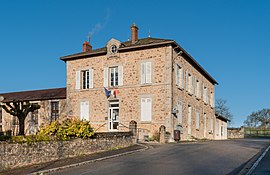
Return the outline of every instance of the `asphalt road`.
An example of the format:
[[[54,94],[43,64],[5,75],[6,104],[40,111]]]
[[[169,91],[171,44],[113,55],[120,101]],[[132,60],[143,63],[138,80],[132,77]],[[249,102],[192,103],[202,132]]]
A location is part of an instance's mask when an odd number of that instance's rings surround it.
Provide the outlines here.
[[[238,174],[247,162],[264,148],[270,144],[270,140],[260,139],[245,139],[241,140],[211,141],[192,143],[180,143],[173,144],[157,145],[152,149],[125,156],[104,160],[73,168],[66,169],[51,174],[64,175],[104,175],[108,174],[113,175],[135,175],[140,174],[168,175],[172,174],[173,175],[221,175],[230,174],[228,175]]]

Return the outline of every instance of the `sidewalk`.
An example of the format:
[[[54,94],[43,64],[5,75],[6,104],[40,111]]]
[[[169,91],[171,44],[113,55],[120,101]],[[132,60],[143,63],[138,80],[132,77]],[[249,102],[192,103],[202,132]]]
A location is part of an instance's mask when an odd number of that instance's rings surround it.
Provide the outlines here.
[[[48,170],[56,171],[58,169],[72,167],[97,161],[129,154],[147,149],[149,148],[149,146],[140,144],[137,144],[132,146],[115,150],[111,150],[98,153],[96,153],[89,155],[85,155],[77,157],[58,160],[50,162],[34,165],[19,168],[5,171],[4,172],[0,172],[0,175],[20,175],[31,174],[35,174],[35,172],[44,172]]]
[[[270,149],[269,149],[268,150],[264,156],[258,163],[258,164],[255,169],[251,172],[251,175],[269,175],[270,173]],[[270,145],[269,147],[267,148],[270,148]]]

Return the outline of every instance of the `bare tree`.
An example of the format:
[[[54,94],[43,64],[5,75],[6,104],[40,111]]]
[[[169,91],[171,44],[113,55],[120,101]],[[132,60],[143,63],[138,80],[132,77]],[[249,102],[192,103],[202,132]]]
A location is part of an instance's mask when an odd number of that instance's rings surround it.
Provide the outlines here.
[[[215,112],[219,115],[224,117],[230,120],[229,124],[231,125],[233,120],[233,116],[230,111],[230,109],[227,104],[227,101],[223,99],[216,99],[215,104]]]
[[[26,116],[27,118],[28,113],[33,112],[41,107],[37,104],[32,104],[28,101],[23,101],[13,100],[13,102],[7,102],[3,105],[0,106],[8,113],[12,115],[17,117],[19,122],[19,135],[24,135],[25,122]]]
[[[270,126],[270,109],[264,109],[254,112],[248,116],[247,115],[247,119],[244,122],[245,126],[255,128],[269,128]]]

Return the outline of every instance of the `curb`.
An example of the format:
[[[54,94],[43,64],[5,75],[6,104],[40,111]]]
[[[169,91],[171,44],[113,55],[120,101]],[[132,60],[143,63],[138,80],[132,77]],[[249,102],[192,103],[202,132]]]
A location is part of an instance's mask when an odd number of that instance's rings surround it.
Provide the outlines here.
[[[256,168],[260,162],[265,156],[270,148],[270,146],[268,146],[264,152],[263,151],[263,155],[262,153],[259,158],[257,160],[249,170],[246,175],[251,175],[251,174]]]
[[[254,170],[257,166],[261,160],[263,158],[270,148],[270,145],[266,146],[258,153],[251,158],[242,169],[238,174],[241,175],[250,175]]]
[[[39,171],[33,173],[27,174],[30,175],[44,175],[42,174],[58,171],[63,169],[75,167],[88,164],[93,163],[95,162],[104,160],[113,158],[122,156],[135,153],[137,152],[141,152],[147,150],[147,149],[151,149],[151,146],[147,146],[143,144],[139,144],[137,143],[134,145],[138,145],[143,147],[145,147],[137,150],[131,151],[130,151],[114,155],[104,157],[95,159],[93,160],[86,161],[78,163],[67,165],[55,168]]]

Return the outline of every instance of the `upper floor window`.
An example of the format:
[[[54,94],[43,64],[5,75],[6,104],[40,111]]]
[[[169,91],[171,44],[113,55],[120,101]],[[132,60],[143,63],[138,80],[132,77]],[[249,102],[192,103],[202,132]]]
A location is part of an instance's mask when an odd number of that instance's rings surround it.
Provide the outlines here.
[[[176,65],[176,85],[182,89],[184,89],[184,71],[183,67],[179,66],[181,65]]]
[[[214,93],[212,91],[210,94],[210,103],[211,107],[214,107],[215,106]]]
[[[151,77],[152,75],[151,76],[152,72],[152,63],[150,62],[144,62],[142,63],[141,64],[141,84],[145,84],[152,83]]]
[[[208,90],[206,86],[204,86],[203,91],[203,99],[205,103],[208,103]]]
[[[76,71],[76,89],[88,89],[93,88],[93,69],[87,69],[89,70]]]
[[[54,101],[52,102],[51,103],[51,115],[50,122],[57,121],[55,120],[59,119],[59,102],[58,101]]]
[[[193,88],[192,84],[193,86],[192,75],[189,73],[187,77],[188,78],[187,81],[187,88],[189,93],[192,94],[192,90],[193,92],[192,88]]]
[[[122,86],[123,84],[123,66],[116,66],[112,67],[105,67],[104,70],[104,81],[103,86],[106,87],[110,86],[111,87],[118,86]]]
[[[197,79],[196,82],[196,96],[197,98],[201,98],[201,84],[200,80]]]
[[[116,86],[118,86],[119,83],[118,82],[119,78],[118,80],[118,74],[119,76],[118,71],[118,67],[114,67],[110,68],[110,85],[111,87]]]

